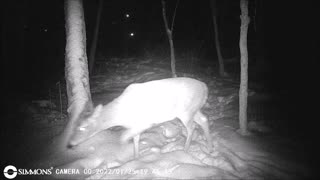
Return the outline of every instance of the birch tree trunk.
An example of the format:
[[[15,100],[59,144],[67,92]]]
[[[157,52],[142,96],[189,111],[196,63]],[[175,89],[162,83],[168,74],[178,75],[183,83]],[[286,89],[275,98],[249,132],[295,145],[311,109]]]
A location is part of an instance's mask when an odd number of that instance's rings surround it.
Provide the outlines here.
[[[241,58],[241,72],[239,96],[239,114],[240,132],[243,136],[248,134],[247,127],[247,107],[248,85],[248,60],[247,39],[248,28],[250,20],[250,19],[248,15],[248,0],[240,0],[241,15],[240,16],[241,20],[240,35],[240,39],[239,43]]]
[[[62,140],[58,143],[62,148],[66,147],[68,140],[72,133],[74,125],[80,114],[85,108],[93,108],[90,91],[88,72],[88,67],[86,49],[86,34],[84,16],[82,0],[65,0],[65,13],[66,31],[65,74],[66,83],[67,87],[68,105],[68,114],[69,120],[64,130],[62,136]]]

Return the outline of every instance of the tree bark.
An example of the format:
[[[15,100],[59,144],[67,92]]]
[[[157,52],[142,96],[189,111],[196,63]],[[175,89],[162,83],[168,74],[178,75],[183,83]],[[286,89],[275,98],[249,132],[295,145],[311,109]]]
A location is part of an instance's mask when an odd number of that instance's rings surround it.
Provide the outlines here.
[[[161,0],[162,4],[162,13],[165,26],[170,46],[171,63],[172,75],[172,77],[177,77],[176,72],[175,63],[175,59],[174,46],[172,36],[172,30],[169,29],[171,28],[169,28],[166,16],[165,0]]]
[[[248,81],[248,60],[247,39],[248,28],[250,20],[250,19],[248,15],[248,0],[240,0],[241,15],[240,16],[241,20],[240,35],[240,39],[239,43],[241,58],[241,75],[239,95],[239,114],[240,132],[243,136],[244,135],[248,134],[247,127],[247,111]]]
[[[73,131],[74,125],[79,117],[81,112],[86,108],[93,108],[90,91],[88,71],[88,67],[86,49],[86,34],[84,16],[82,0],[65,0],[65,9],[66,35],[65,76],[67,89],[68,103],[68,114],[69,120],[64,130],[58,145],[61,148],[67,148],[67,143]]]
[[[215,45],[217,53],[219,65],[219,73],[222,77],[226,76],[226,73],[224,67],[224,62],[221,51],[219,39],[218,25],[217,20],[217,15],[216,0],[212,0],[210,1],[212,16],[214,28],[215,38]]]
[[[90,49],[89,60],[89,71],[91,75],[93,72],[95,62],[95,58],[96,50],[98,39],[99,31],[101,16],[103,8],[103,4],[104,0],[99,0],[98,9],[97,15],[95,28],[93,38]]]

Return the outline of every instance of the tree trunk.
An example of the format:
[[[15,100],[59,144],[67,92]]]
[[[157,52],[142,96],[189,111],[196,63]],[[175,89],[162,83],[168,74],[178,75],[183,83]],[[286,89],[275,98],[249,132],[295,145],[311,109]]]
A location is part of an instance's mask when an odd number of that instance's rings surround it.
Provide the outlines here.
[[[248,0],[240,0],[241,15],[240,16],[241,20],[240,35],[240,39],[239,43],[241,58],[241,78],[239,94],[239,114],[240,132],[243,136],[244,135],[248,134],[247,127],[247,101],[248,91],[247,93],[248,85],[248,60],[247,39],[247,35],[250,19],[248,15]]]
[[[220,46],[219,37],[218,26],[217,19],[217,15],[216,0],[212,0],[210,1],[212,16],[214,28],[215,38],[215,45],[217,53],[219,65],[219,75],[223,77],[227,75],[224,68],[224,62],[221,51]]]
[[[65,13],[66,31],[65,74],[66,83],[67,87],[68,105],[68,114],[69,120],[58,143],[59,148],[66,148],[68,140],[72,133],[75,123],[79,117],[80,113],[86,108],[93,108],[90,91],[88,72],[88,67],[86,49],[86,34],[83,7],[82,0],[65,0]]]
[[[98,9],[97,15],[95,28],[93,38],[90,49],[89,60],[89,71],[92,75],[95,62],[95,58],[96,50],[98,39],[99,29],[101,16],[103,8],[103,4],[104,0],[99,0]]]
[[[162,13],[165,26],[170,46],[171,61],[172,77],[177,77],[176,73],[175,62],[174,46],[172,36],[172,30],[170,30],[168,24],[166,16],[165,0],[161,0],[162,4]]]

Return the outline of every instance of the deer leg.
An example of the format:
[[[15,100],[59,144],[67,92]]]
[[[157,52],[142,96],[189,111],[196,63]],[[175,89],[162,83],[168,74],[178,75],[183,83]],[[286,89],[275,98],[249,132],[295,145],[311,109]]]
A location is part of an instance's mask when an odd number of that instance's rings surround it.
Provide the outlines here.
[[[184,150],[187,152],[190,146],[190,145],[192,138],[193,132],[195,128],[195,124],[191,121],[190,122],[190,118],[181,118],[181,120],[186,128],[187,132],[187,135],[185,145]]]
[[[134,153],[135,158],[139,157],[139,146],[140,134],[135,135],[135,130],[130,129],[130,130],[125,131],[120,140],[121,143],[126,143],[133,137]]]
[[[195,115],[195,116],[194,120],[200,125],[203,130],[206,137],[208,143],[208,147],[209,151],[212,151],[213,146],[212,145],[212,140],[209,129],[208,118],[200,111],[198,111]]]

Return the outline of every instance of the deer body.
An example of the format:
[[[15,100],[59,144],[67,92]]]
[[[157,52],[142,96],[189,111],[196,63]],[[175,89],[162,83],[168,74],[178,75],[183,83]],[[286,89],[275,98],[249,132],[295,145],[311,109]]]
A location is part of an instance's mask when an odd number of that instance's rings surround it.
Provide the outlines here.
[[[138,157],[139,143],[140,134],[144,131],[155,125],[178,118],[179,118],[186,128],[187,130],[187,137],[185,145],[185,150],[188,150],[194,128],[193,121],[201,126],[205,134],[208,144],[210,150],[212,146],[207,117],[201,112],[201,108],[205,105],[208,95],[208,89],[205,83],[194,79],[181,77],[179,78],[171,78],[146,82],[147,83],[137,83],[129,85],[118,98],[115,99],[105,106],[98,105],[91,116],[85,119],[79,120],[74,133],[69,140],[69,145],[74,146],[81,143],[89,138],[102,131],[111,127],[118,126],[122,126],[128,129],[126,130],[121,138],[121,142],[125,142],[130,139],[133,138],[135,149],[135,156]]]

